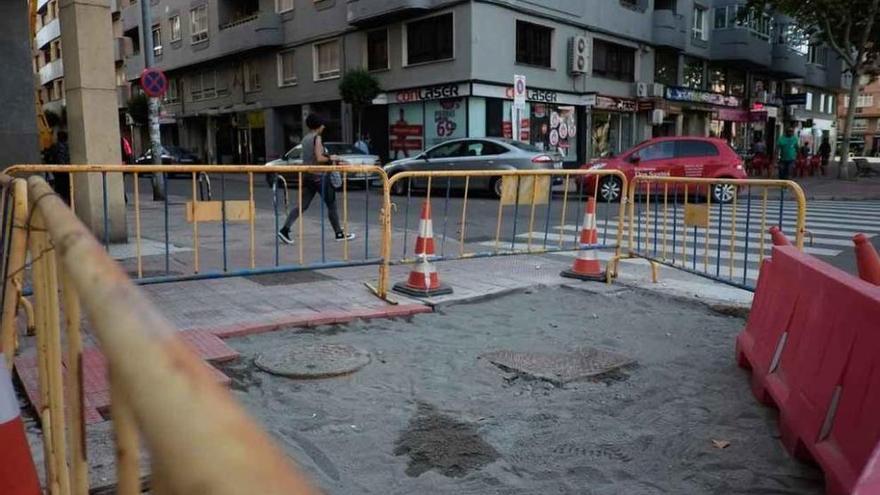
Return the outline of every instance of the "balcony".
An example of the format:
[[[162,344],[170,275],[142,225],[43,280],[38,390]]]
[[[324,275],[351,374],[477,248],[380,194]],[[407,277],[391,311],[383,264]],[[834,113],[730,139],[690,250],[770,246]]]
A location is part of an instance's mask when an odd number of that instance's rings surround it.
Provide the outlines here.
[[[440,4],[443,0],[356,0],[348,4],[347,21],[353,25],[367,25],[378,22],[390,22],[398,19],[415,16],[425,13]]]
[[[49,1],[50,0],[38,0],[36,6],[37,13],[43,10],[46,5]]]
[[[687,25],[685,17],[670,10],[655,10],[653,13],[653,22],[652,26],[653,34],[653,41],[655,45],[663,47],[668,47],[680,50],[685,50],[687,42]]]
[[[113,46],[114,50],[114,62],[122,62],[133,53],[133,42],[131,38],[124,36],[120,37],[114,38]]]
[[[716,29],[712,31],[711,40],[711,59],[719,61],[727,61],[745,68],[767,69],[772,63],[772,53],[771,46],[768,40],[747,29],[729,28],[731,29]]]
[[[52,41],[60,37],[60,21],[56,18],[44,26],[36,33],[35,40],[37,49],[41,49],[48,45]]]
[[[825,66],[813,64],[806,64],[805,73],[803,80],[804,84],[817,87],[825,87],[828,82],[828,72]]]
[[[116,13],[120,11],[120,4],[119,6],[120,1],[118,0],[110,0],[110,6],[111,14]]]
[[[62,59],[57,59],[42,67],[39,72],[40,85],[45,85],[64,76]]]
[[[130,3],[121,9],[120,17],[124,31],[128,31],[140,27],[141,9],[140,3]]]
[[[774,43],[772,49],[772,59],[771,72],[787,79],[792,78],[804,78],[806,74],[806,55],[799,52],[786,45],[782,44]]]

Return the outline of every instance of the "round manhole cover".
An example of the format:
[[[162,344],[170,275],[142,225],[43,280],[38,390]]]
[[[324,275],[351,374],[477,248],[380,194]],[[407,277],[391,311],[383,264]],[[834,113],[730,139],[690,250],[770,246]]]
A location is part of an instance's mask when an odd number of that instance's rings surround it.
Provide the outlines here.
[[[359,370],[370,362],[370,353],[344,344],[316,344],[314,345],[291,345],[278,347],[260,355],[255,359],[255,365],[262,370],[269,373],[290,378],[321,378],[337,376],[352,373]]]

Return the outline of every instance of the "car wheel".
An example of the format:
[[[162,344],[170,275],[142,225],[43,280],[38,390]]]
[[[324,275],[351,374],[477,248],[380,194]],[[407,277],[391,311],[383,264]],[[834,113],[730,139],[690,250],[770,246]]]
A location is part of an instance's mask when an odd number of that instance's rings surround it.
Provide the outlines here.
[[[409,181],[405,180],[398,180],[392,183],[391,188],[391,194],[397,196],[404,196],[407,192],[407,182]]]
[[[712,198],[714,202],[726,204],[731,203],[737,194],[737,186],[733,184],[715,184],[712,189]]]
[[[496,198],[500,199],[503,194],[503,177],[496,177],[492,178],[489,184],[489,192]]]
[[[599,182],[598,195],[601,200],[605,202],[616,202],[620,200],[623,193],[622,181],[617,177],[605,177]]]

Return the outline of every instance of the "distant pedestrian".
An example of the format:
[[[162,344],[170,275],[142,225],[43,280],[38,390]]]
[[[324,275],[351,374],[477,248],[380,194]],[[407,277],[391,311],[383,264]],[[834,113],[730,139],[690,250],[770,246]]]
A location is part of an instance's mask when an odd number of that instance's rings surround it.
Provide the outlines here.
[[[826,175],[826,168],[829,162],[830,155],[831,151],[831,147],[829,142],[827,138],[824,138],[820,146],[818,151],[821,158],[821,171],[823,176]]]
[[[70,164],[70,158],[68,142],[68,133],[65,131],[58,131],[56,143],[51,146],[46,152],[45,161],[49,164],[62,165],[66,165]],[[56,192],[70,205],[70,173],[53,172],[53,186]]]
[[[336,241],[350,240],[355,238],[355,234],[344,232],[340,224],[336,201],[336,193],[328,173],[315,174],[306,172],[302,177],[302,182],[299,186],[302,190],[302,211],[296,205],[289,213],[283,226],[276,235],[286,244],[293,244],[294,240],[290,233],[290,228],[303,211],[307,210],[315,195],[319,194],[327,207],[329,220],[334,231]],[[302,160],[304,165],[314,165],[329,164],[333,162],[334,158],[326,153],[321,137],[325,127],[320,117],[314,114],[310,114],[305,121],[309,131],[302,139]]]
[[[784,136],[780,136],[777,142],[779,150],[779,180],[788,180],[791,168],[797,158],[798,152],[798,138],[794,136],[793,128],[789,127],[785,129]]]
[[[355,149],[356,148],[364,154],[370,154],[368,139],[364,136],[362,134],[354,144]]]

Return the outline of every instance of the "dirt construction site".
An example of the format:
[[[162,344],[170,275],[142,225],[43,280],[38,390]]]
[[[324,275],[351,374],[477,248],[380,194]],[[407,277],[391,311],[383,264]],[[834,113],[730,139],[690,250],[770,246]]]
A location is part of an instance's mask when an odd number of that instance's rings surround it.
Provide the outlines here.
[[[778,441],[775,411],[758,404],[749,394],[748,373],[738,368],[733,357],[733,342],[746,320],[697,303],[624,287],[584,284],[579,288],[529,289],[479,302],[438,307],[434,313],[393,320],[379,320],[293,331],[282,331],[229,339],[227,343],[241,353],[240,359],[220,368],[230,379],[233,393],[321,489],[332,494],[492,493],[651,494],[658,493],[717,494],[822,494],[822,472],[789,456]],[[313,353],[306,369],[283,356],[306,349]],[[334,366],[353,371],[332,378]]]

